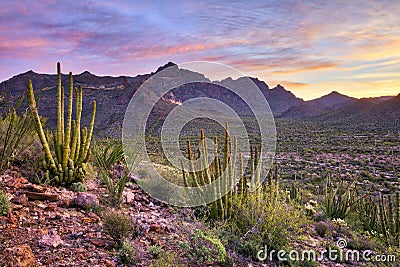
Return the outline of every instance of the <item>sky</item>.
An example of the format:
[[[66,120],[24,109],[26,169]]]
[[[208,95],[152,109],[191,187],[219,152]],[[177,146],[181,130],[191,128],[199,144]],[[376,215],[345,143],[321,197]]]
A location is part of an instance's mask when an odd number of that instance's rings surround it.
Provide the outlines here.
[[[62,0],[28,1],[2,0],[0,4],[0,81],[6,80],[17,74],[31,70],[42,73],[56,73],[56,61],[61,61],[64,72],[80,73],[86,70],[98,75],[134,75],[152,72],[169,61],[179,64],[190,61],[211,61],[229,65],[248,75],[263,80],[271,87],[280,84],[305,100],[312,99],[334,91],[355,97],[366,97],[386,95],[397,95],[400,91],[400,6],[398,1],[345,0],[335,1],[287,1],[283,0],[255,1],[73,1]]]

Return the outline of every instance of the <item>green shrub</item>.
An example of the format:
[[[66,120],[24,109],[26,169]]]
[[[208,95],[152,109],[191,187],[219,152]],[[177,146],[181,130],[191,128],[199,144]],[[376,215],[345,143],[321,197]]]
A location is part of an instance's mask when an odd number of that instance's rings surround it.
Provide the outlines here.
[[[114,207],[120,207],[122,197],[124,189],[126,185],[129,180],[129,172],[127,171],[127,167],[124,160],[124,153],[122,143],[118,142],[119,143],[111,143],[107,145],[103,146],[97,144],[92,148],[92,152],[94,156],[96,161],[96,165],[99,169],[99,175],[106,187],[107,193],[109,197],[108,204]],[[123,170],[119,174],[114,173],[113,168],[117,163],[122,163]]]
[[[188,244],[188,257],[194,262],[192,263],[197,265],[202,266],[209,264],[223,264],[226,259],[226,251],[224,246],[218,238],[213,237],[209,234],[207,234],[200,230],[196,229],[194,233],[190,236],[190,244]]]
[[[335,189],[333,188],[333,184],[329,176],[326,181],[326,185],[324,199],[324,211],[328,217],[332,219],[334,218],[345,219],[351,207],[354,203],[353,197],[354,199],[353,191],[354,183],[346,187],[348,188],[343,188],[343,186],[339,186]]]
[[[120,254],[119,255],[122,263],[126,264],[131,263],[137,263],[136,252],[135,250],[128,241],[124,241],[120,250]]]
[[[10,202],[7,196],[0,190],[0,215],[5,215],[10,212]]]
[[[75,192],[85,192],[87,191],[87,187],[84,183],[80,182],[76,182],[78,183],[73,183],[71,186],[71,190]]]
[[[15,102],[3,100],[2,107],[2,111],[6,110],[5,116],[0,115],[0,170],[3,170],[8,167],[9,162],[16,159],[31,146],[35,139],[35,136],[30,133],[34,132],[35,126],[34,121],[30,113],[23,113],[22,115],[18,115],[16,111],[23,99],[23,96],[19,96]]]
[[[317,233],[320,237],[325,237],[328,233],[329,235],[330,229],[330,228],[327,223],[326,223],[322,221],[318,222],[315,226],[315,229]]]
[[[260,249],[263,249],[263,244],[256,240],[251,239],[249,240],[245,240],[239,245],[238,250],[239,253],[244,256],[250,258],[255,261],[258,261],[257,254]]]
[[[185,265],[179,262],[181,261],[180,256],[176,254],[177,253],[171,251],[167,251],[167,252],[163,254],[163,256],[157,259],[155,259],[151,262],[150,267],[184,267]]]
[[[236,236],[241,237],[248,241],[252,240],[251,246],[258,244],[262,246],[266,245],[268,248],[278,250],[283,249],[289,244],[291,240],[295,240],[300,236],[301,228],[307,222],[307,219],[300,210],[287,203],[281,199],[275,199],[275,196],[264,193],[255,192],[248,195],[247,200],[240,204],[235,200],[233,207],[233,214],[232,218],[228,223]]]
[[[149,251],[153,258],[153,259],[157,259],[164,255],[165,253],[163,249],[161,247],[154,245],[155,246],[151,246]]]
[[[132,223],[128,215],[113,211],[108,211],[103,214],[102,218],[104,230],[111,236],[118,247],[122,246],[124,241],[125,241],[131,237],[133,233],[133,228]]]

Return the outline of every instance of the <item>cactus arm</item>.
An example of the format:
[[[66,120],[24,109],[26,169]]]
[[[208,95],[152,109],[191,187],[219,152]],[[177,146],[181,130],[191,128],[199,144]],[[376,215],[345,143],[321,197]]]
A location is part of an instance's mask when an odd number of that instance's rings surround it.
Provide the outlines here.
[[[185,170],[184,167],[182,159],[180,162],[181,164],[182,173],[184,182],[184,186],[187,187],[189,186],[188,183]]]
[[[221,178],[222,183],[224,187],[224,192],[226,192],[223,198],[223,201],[225,209],[225,214],[227,215],[228,213],[229,207],[228,201],[229,203],[229,192],[231,191],[230,187],[229,174],[229,168],[230,154],[229,137],[228,128],[228,124],[226,121],[225,130],[224,150],[223,167],[223,171],[220,171],[224,174]]]
[[[68,101],[67,118],[67,122],[66,129],[64,137],[64,145],[63,158],[62,165],[64,169],[67,167],[69,156],[70,150],[71,136],[72,116],[73,95],[73,83],[72,72],[70,72],[69,75],[69,88]],[[68,171],[65,176],[68,177]]]
[[[58,162],[62,162],[61,149],[62,143],[62,95],[61,74],[61,67],[59,61],[57,64],[57,116],[57,124],[56,145],[56,154]]]
[[[231,172],[233,191],[235,193],[237,192],[236,183],[236,171],[237,157],[238,154],[237,149],[237,138],[238,137],[234,136],[234,143],[233,147],[234,149],[233,154],[233,158],[231,166]]]
[[[64,123],[65,116],[64,112],[65,96],[65,91],[63,86],[61,86],[61,129],[62,137],[61,142],[63,145],[64,135],[64,131],[65,121]]]
[[[33,115],[37,131],[38,134],[45,153],[46,160],[50,163],[50,167],[55,170],[55,165],[53,157],[51,154],[49,145],[46,138],[40,119],[38,112],[34,95],[33,88],[31,80],[29,80],[28,85],[28,101],[30,109]]]
[[[88,160],[88,156],[90,152],[90,145],[94,127],[94,123],[96,111],[96,101],[93,101],[92,104],[92,113],[91,122],[89,127],[89,131],[88,131],[84,146],[82,143],[83,149],[83,153],[79,156],[81,157],[80,160],[77,161],[81,162],[85,162]]]
[[[81,158],[82,160],[82,156],[84,153],[84,148],[86,143],[87,137],[87,129],[85,126],[83,129],[82,127],[81,136],[81,144],[79,148],[79,156],[80,156],[76,164],[78,165],[82,163]]]
[[[188,158],[190,162],[190,171],[192,178],[192,186],[196,187],[200,187],[200,183],[199,185],[198,180],[195,170],[194,163],[194,159],[193,152],[191,148],[191,145],[190,140],[187,140]]]
[[[71,152],[70,153],[70,159],[74,160],[76,150],[77,136],[77,125],[75,120],[72,120],[72,129],[71,127],[72,135],[72,139],[70,145]]]
[[[81,132],[80,125],[81,121],[82,103],[82,86],[79,86],[79,87],[76,92],[76,125],[77,123],[76,132],[76,145],[75,152],[73,160],[76,161],[78,161],[80,152],[81,142]]]

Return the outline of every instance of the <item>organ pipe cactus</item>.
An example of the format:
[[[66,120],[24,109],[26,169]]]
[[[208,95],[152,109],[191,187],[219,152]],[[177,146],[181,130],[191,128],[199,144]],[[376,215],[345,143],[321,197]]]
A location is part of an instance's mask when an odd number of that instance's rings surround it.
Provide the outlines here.
[[[33,87],[31,81],[28,82],[28,101],[30,109],[34,117],[36,129],[42,145],[45,155],[45,159],[42,164],[46,177],[51,180],[54,185],[69,185],[76,182],[82,182],[86,173],[86,168],[90,155],[90,145],[93,132],[96,109],[96,102],[93,100],[92,107],[91,121],[89,127],[81,127],[82,99],[82,87],[75,88],[75,99],[76,119],[72,121],[74,90],[72,72],[69,73],[69,82],[66,125],[64,121],[64,89],[61,82],[61,70],[60,63],[57,63],[57,124],[56,133],[53,138],[54,142],[54,153],[51,153],[49,142],[49,137],[45,132],[39,116],[34,95]]]
[[[250,193],[248,190],[248,181],[260,181],[261,176],[260,169],[257,165],[261,160],[259,147],[251,147],[250,156],[248,164],[245,164],[243,155],[239,152],[236,137],[233,138],[233,148],[231,154],[231,139],[228,132],[228,124],[226,124],[225,137],[224,143],[220,147],[218,137],[214,135],[214,149],[215,157],[211,164],[208,164],[208,153],[206,139],[203,129],[201,130],[199,151],[202,156],[200,163],[201,171],[195,171],[194,164],[195,159],[190,140],[187,141],[187,149],[189,162],[189,169],[185,171],[183,162],[181,161],[182,174],[185,187],[199,187],[214,182],[213,193],[219,198],[213,202],[208,204],[210,219],[217,219],[222,220],[229,219],[232,214],[234,200],[237,199],[240,206],[245,202],[247,197]],[[271,169],[271,179],[268,192],[271,192],[275,200],[278,196],[279,178],[277,165],[273,170]],[[240,178],[238,182],[235,181],[235,171],[240,172]],[[261,187],[256,193],[263,194]],[[235,170],[236,164],[240,164],[238,170]],[[227,193],[222,197],[222,192]],[[224,151],[219,151],[221,147]]]
[[[383,195],[381,195],[379,204],[380,233],[384,236],[385,240],[388,245],[393,245],[400,248],[400,192],[396,192],[396,194],[388,197],[386,204]]]
[[[373,201],[371,197],[365,197],[361,199],[360,199],[357,204],[357,210],[361,220],[363,222],[364,230],[371,232],[375,231],[377,232],[379,231],[378,212],[378,207]]]

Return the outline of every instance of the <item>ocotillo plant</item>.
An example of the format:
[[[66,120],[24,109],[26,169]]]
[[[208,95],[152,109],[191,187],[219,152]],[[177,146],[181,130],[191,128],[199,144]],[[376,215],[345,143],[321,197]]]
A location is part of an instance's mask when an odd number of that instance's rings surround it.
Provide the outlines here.
[[[90,155],[90,145],[93,131],[96,108],[96,101],[92,102],[92,114],[89,129],[87,127],[81,128],[82,96],[82,87],[75,89],[75,96],[76,120],[72,120],[73,100],[74,90],[72,72],[69,73],[69,89],[66,126],[64,122],[64,89],[61,83],[61,70],[60,63],[57,63],[57,72],[58,76],[57,83],[57,126],[56,133],[53,138],[54,142],[54,153],[50,152],[49,136],[45,134],[38,112],[36,105],[32,83],[30,80],[28,83],[28,101],[30,109],[34,117],[36,129],[42,145],[45,155],[45,159],[42,164],[46,176],[54,185],[69,185],[75,182],[83,182],[86,172],[86,168]]]

